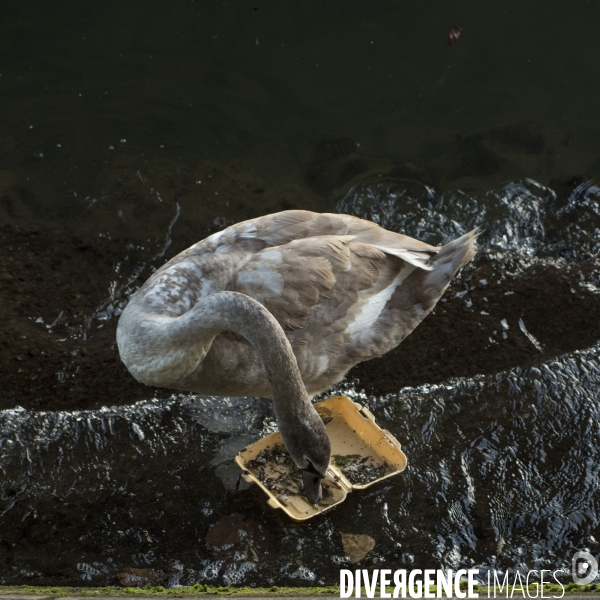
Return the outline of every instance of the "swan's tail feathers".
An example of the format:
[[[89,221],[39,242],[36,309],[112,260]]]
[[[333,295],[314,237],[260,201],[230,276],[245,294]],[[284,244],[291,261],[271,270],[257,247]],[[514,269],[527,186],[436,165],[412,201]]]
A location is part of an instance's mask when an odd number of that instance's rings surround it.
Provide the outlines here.
[[[373,244],[374,247],[387,254],[394,255],[419,268],[430,272],[435,266],[435,258],[438,254],[435,249],[403,247],[394,247],[377,244]]]
[[[446,288],[454,275],[476,255],[475,242],[476,238],[481,234],[482,230],[478,228],[471,231],[443,246],[435,256],[430,259],[431,269],[426,278],[427,285],[439,290],[440,296]]]

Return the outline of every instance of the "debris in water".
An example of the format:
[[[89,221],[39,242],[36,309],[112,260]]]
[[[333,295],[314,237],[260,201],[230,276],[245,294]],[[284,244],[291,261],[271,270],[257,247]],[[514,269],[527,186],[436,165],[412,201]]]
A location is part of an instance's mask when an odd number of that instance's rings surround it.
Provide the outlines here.
[[[536,348],[538,351],[543,352],[543,348],[539,341],[530,333],[528,332],[522,319],[520,318],[518,322],[519,327],[524,334]]]
[[[450,32],[445,42],[446,45],[449,46],[454,45],[459,39],[462,32],[462,27],[458,26],[455,26]]]
[[[352,564],[358,563],[360,561],[375,547],[375,540],[367,534],[350,534],[340,532],[340,533],[345,554],[349,557]]]
[[[504,548],[505,544],[505,539],[501,537],[497,544],[497,550],[496,552],[497,556],[500,556]]]

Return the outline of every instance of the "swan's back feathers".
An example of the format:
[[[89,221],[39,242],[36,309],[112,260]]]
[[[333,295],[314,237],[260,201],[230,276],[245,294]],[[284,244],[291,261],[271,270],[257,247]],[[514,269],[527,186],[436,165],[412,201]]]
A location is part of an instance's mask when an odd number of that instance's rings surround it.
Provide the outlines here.
[[[252,297],[265,306],[282,326],[291,343],[308,392],[314,394],[339,381],[353,364],[381,355],[399,344],[432,309],[457,271],[473,257],[476,232],[469,233],[440,248],[385,230],[374,223],[348,215],[318,214],[306,211],[285,211],[236,224],[199,242],[174,258],[156,272],[131,300],[142,312],[149,311],[175,317],[184,313],[204,296],[220,291],[237,291]],[[216,394],[269,394],[263,365],[248,342],[237,335],[219,334],[197,372],[184,383],[188,389]],[[231,373],[244,370],[237,382]]]
[[[222,231],[212,235],[191,247],[187,252],[196,249],[211,253],[217,251],[219,247],[226,245],[243,247],[249,244],[254,248],[258,246],[271,247],[283,245],[296,240],[312,237],[353,235],[357,241],[373,245],[380,245],[389,249],[392,253],[405,249],[417,252],[426,251],[435,252],[440,249],[404,235],[388,231],[372,222],[363,220],[353,216],[329,213],[320,214],[301,210],[290,210],[245,221],[231,226]]]

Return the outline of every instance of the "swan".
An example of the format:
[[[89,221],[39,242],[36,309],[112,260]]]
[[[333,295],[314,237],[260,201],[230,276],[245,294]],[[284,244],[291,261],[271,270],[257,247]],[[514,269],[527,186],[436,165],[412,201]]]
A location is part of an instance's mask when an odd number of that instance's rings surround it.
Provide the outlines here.
[[[325,427],[310,399],[340,381],[354,364],[380,356],[397,346],[433,308],[458,270],[474,257],[475,230],[437,248],[353,216],[290,210],[241,222],[212,235],[181,252],[156,271],[130,299],[119,319],[116,338],[120,356],[132,376],[144,384],[220,396],[256,396],[271,398],[280,433],[287,450],[302,472],[307,499],[315,505],[322,499],[321,479],[326,476],[331,450]]]

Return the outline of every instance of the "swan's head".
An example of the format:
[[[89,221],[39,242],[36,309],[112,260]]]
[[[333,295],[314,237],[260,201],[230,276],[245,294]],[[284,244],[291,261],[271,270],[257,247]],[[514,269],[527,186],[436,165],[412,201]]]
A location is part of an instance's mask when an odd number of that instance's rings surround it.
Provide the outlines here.
[[[286,447],[290,455],[302,472],[304,485],[307,498],[312,504],[318,504],[322,498],[322,489],[321,480],[326,477],[330,459],[331,449],[329,438],[322,420],[315,411],[309,418],[300,422],[289,428],[282,428],[281,434]]]

